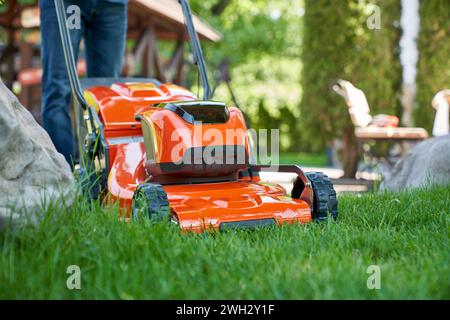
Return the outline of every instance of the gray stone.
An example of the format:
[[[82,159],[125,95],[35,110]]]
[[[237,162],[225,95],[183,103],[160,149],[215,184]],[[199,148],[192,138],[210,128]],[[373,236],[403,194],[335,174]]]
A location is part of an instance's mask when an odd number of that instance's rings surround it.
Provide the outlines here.
[[[382,190],[401,190],[414,188],[427,187],[433,185],[450,185],[450,135],[447,135],[426,140],[417,145],[407,154],[395,164],[394,168],[386,175],[381,187]]]
[[[69,206],[73,203],[75,192],[75,181],[69,166],[62,155],[57,152],[50,138],[46,132],[35,120],[28,110],[22,106],[16,97],[3,83],[0,78],[0,230],[9,218],[15,224],[25,221],[35,221],[35,213],[44,211],[50,203],[60,206]]]

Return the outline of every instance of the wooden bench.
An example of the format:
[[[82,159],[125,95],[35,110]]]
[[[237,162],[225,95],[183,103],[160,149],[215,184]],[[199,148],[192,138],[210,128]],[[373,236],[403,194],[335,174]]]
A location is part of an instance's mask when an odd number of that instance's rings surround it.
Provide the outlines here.
[[[426,130],[422,128],[398,127],[384,127],[369,126],[365,127],[355,127],[355,135],[358,139],[365,140],[376,140],[393,141],[397,140],[406,141],[418,141],[426,139],[429,136]]]
[[[416,143],[428,138],[428,133],[424,128],[408,127],[397,127],[399,121],[397,117],[386,115],[371,115],[369,105],[364,92],[345,80],[338,80],[333,86],[334,91],[343,97],[348,107],[348,111],[352,122],[354,126],[354,134],[356,138],[359,157],[363,160],[363,170],[371,172],[375,171],[379,173],[389,169],[393,164],[409,150],[411,143]],[[358,165],[357,159],[346,159],[345,156],[343,166],[352,172],[356,172]],[[379,146],[380,142],[386,146]]]
[[[396,141],[420,141],[428,138],[428,133],[424,128],[404,127],[394,127],[390,126],[382,127],[378,126],[373,123],[374,118],[370,113],[370,109],[364,92],[354,86],[349,81],[343,80],[338,80],[333,86],[333,90],[345,99],[352,122],[355,127],[355,136],[361,140],[373,140]]]

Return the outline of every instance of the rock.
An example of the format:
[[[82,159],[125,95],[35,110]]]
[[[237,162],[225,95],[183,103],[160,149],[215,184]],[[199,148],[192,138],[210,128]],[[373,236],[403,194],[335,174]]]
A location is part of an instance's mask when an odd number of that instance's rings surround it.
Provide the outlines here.
[[[36,217],[35,213],[44,211],[49,203],[60,205],[70,206],[73,202],[75,193],[75,181],[69,166],[62,155],[57,152],[50,138],[44,129],[40,127],[30,113],[20,103],[16,97],[3,83],[0,78],[0,131],[1,135],[0,144],[0,230],[8,220],[12,218],[12,223],[16,224],[26,220],[34,222]]]
[[[394,168],[390,171],[381,185],[381,190],[399,190],[423,187],[434,185],[450,185],[450,135],[447,135],[426,140],[417,145],[407,154],[395,164]]]

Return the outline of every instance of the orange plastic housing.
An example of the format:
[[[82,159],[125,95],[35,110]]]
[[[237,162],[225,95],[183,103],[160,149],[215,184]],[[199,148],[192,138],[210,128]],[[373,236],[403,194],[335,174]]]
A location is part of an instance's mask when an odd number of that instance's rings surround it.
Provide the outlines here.
[[[228,108],[229,118],[225,124],[190,124],[172,111],[158,107],[160,103],[180,101],[196,101],[197,97],[184,88],[169,84],[150,83],[115,83],[110,87],[98,86],[87,89],[84,93],[88,105],[94,107],[104,128],[104,135],[108,149],[109,162],[108,197],[114,202],[118,201],[124,217],[130,218],[133,194],[137,186],[145,182],[151,182],[152,176],[147,162],[165,163],[180,159],[187,148],[223,144],[223,141],[216,141],[207,136],[196,137],[196,129],[214,129],[226,136],[226,130],[230,128],[242,132],[235,135],[231,143],[235,145],[241,145],[249,151],[249,145],[243,114],[236,108]],[[218,229],[222,223],[266,219],[274,219],[278,224],[298,222],[303,223],[311,221],[311,208],[307,200],[287,198],[285,190],[281,186],[262,184],[257,176],[242,178],[235,181],[191,184],[178,184],[162,185],[167,194],[173,218],[182,229],[199,232],[211,227]],[[137,117],[143,118],[153,126],[155,145],[154,159],[147,159],[147,151],[144,141],[141,123]],[[181,142],[182,147],[178,154],[179,158],[173,157],[173,150]],[[172,136],[178,134],[179,140],[173,141]]]
[[[174,162],[180,161],[187,149],[195,147],[205,146],[234,145],[240,145],[247,149],[249,144],[246,130],[245,121],[242,114],[239,109],[233,107],[229,109],[229,118],[228,122],[221,124],[191,124],[185,121],[180,117],[175,115],[172,111],[165,109],[154,108],[142,114],[152,125],[156,139],[155,153],[156,157],[154,161],[158,163]]]

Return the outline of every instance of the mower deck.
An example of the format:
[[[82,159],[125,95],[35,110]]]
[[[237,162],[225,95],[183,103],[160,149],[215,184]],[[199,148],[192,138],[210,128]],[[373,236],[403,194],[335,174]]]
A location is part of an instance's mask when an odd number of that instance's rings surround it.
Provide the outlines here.
[[[231,222],[234,227],[247,227],[250,223],[255,225],[259,221],[273,222],[277,224],[288,223],[305,223],[311,221],[311,213],[309,205],[304,201],[286,196],[285,191],[280,185],[265,185],[260,182],[248,181],[212,183],[193,185],[183,185],[165,186],[164,188],[167,193],[170,206],[179,225],[183,230],[200,231],[211,227],[217,230]]]
[[[311,209],[307,202],[301,199],[294,199],[286,195],[284,188],[275,184],[268,184],[248,178],[232,182],[224,182],[170,185],[163,185],[172,213],[172,221],[177,222],[182,229],[197,232],[210,228],[220,229],[222,224],[233,222],[235,227],[246,226],[245,221],[264,220],[278,224],[287,223],[306,223],[311,221]],[[108,189],[112,202],[118,201],[124,216],[130,217],[130,209],[132,205],[133,196],[137,186],[142,184],[147,177],[142,164],[145,154],[145,147],[143,142],[133,142],[131,143],[118,145],[115,158],[108,181]]]

